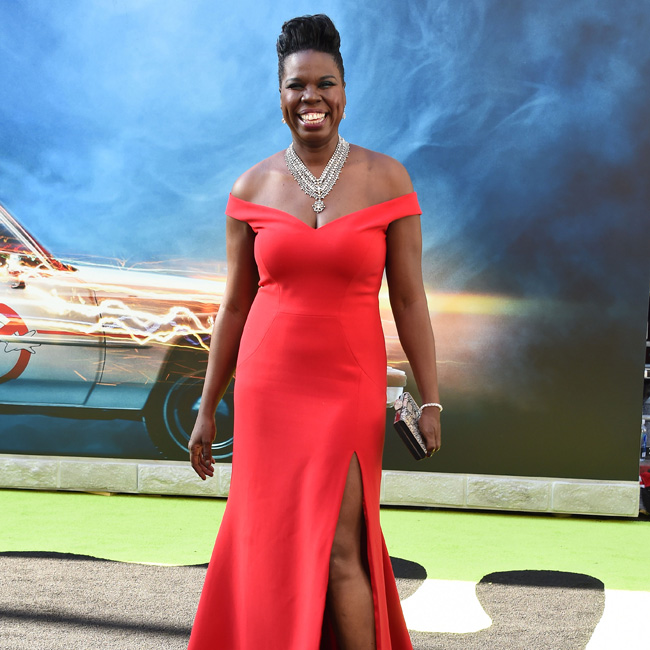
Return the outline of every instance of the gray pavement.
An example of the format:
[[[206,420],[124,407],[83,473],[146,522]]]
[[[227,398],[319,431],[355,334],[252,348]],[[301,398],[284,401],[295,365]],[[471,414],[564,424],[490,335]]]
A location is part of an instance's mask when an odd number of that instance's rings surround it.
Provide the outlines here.
[[[186,647],[205,572],[206,566],[173,567],[123,563],[62,554],[28,553],[0,553],[0,650],[180,650]],[[449,634],[411,633],[415,650],[473,650],[570,650],[584,649],[605,607],[603,584],[593,578],[576,574],[528,571],[493,574],[477,584],[477,595],[484,609],[493,620],[492,627],[474,634]],[[412,562],[393,559],[401,599],[411,595],[426,577],[424,568]]]

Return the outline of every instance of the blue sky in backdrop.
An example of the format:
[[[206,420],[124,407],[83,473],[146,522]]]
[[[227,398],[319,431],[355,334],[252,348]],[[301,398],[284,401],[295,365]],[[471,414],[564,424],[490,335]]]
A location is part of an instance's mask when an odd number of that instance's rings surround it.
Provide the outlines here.
[[[458,0],[347,2],[223,2],[211,0],[86,0],[0,2],[0,82],[4,91],[0,111],[0,200],[52,250],[65,255],[100,255],[135,262],[183,258],[224,259],[223,210],[231,183],[244,169],[288,144],[288,131],[280,122],[274,43],[282,22],[293,15],[326,11],[341,31],[348,86],[348,117],[341,130],[350,141],[391,154],[408,165],[425,209],[424,226],[428,280],[443,288],[497,289],[521,295],[580,294],[595,284],[610,283],[608,265],[594,260],[594,246],[607,257],[628,243],[619,226],[639,233],[647,203],[648,151],[650,3],[645,0],[501,1]],[[548,265],[549,252],[558,259]]]

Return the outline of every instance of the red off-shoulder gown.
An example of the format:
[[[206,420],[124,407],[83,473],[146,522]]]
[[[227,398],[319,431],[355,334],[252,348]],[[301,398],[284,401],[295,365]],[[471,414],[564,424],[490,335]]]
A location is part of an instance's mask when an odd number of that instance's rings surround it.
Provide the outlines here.
[[[317,650],[338,648],[324,613],[330,552],[352,454],[357,455],[362,474],[369,569],[374,603],[378,650],[411,650],[411,646],[379,520],[380,479],[385,426],[386,354],[377,298],[385,265],[387,228],[394,219],[421,213],[415,192],[346,215],[315,229],[286,212],[230,197],[225,213],[249,224],[256,234],[254,251],[260,277],[259,288],[245,325],[237,361],[235,385],[235,427],[232,479],[229,499],[209,565],[189,645],[189,650]]]

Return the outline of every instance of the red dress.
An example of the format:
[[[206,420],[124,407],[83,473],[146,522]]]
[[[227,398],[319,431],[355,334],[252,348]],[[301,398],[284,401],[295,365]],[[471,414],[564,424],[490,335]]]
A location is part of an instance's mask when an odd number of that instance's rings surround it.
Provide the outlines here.
[[[387,226],[395,219],[421,213],[415,192],[343,216],[316,229],[284,211],[255,204],[231,196],[225,213],[250,225],[256,234],[254,251],[261,282],[243,331],[237,362],[235,386],[235,429],[232,478],[229,499],[210,562],[189,645],[189,650],[313,650],[338,648],[324,613],[330,553],[348,470],[353,454],[357,455],[362,474],[369,568],[374,601],[378,650],[411,650],[411,646],[379,520],[380,483],[386,407],[386,352],[377,299],[385,266]]]

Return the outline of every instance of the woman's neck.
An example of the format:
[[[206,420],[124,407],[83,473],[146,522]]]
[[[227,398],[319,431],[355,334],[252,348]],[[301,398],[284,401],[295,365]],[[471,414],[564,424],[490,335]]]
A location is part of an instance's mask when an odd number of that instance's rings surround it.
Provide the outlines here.
[[[303,142],[297,142],[294,137],[293,144],[295,152],[314,175],[319,176],[331,158],[338,144],[338,133],[336,133],[333,138],[325,142],[312,145],[307,145]],[[319,173],[314,173],[315,169]]]

